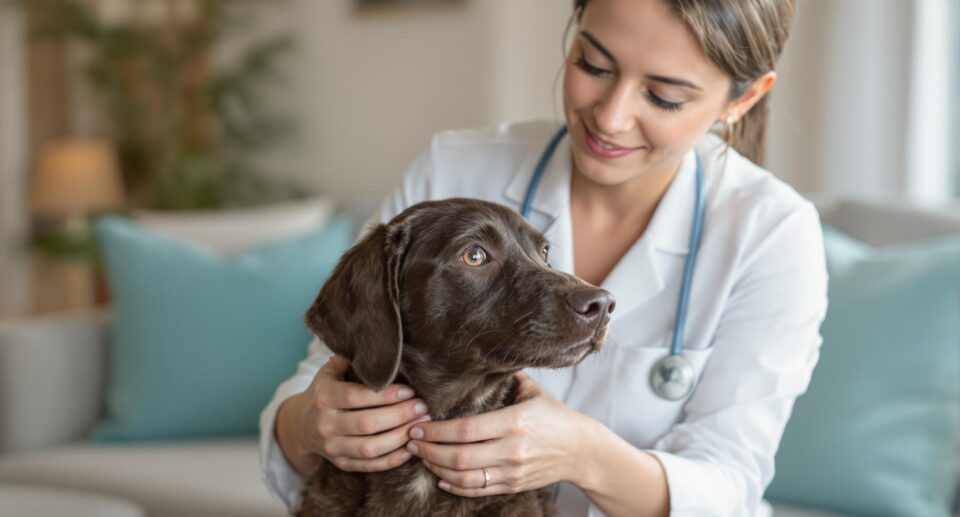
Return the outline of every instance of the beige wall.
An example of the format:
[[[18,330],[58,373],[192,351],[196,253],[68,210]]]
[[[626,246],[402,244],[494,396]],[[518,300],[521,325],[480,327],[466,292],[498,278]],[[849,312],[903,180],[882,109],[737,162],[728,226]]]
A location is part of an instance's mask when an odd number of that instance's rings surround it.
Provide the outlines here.
[[[23,37],[23,30],[21,17],[11,10],[0,7],[0,49],[0,237],[7,237],[19,233],[23,224],[24,201],[22,194],[24,187],[23,173],[27,143],[25,123],[25,106],[23,76],[25,69],[22,41]]]
[[[553,82],[562,62],[562,32],[569,12],[567,2],[552,0],[466,0],[445,5],[394,8],[355,12],[348,1],[295,0],[269,24],[294,27],[299,41],[287,106],[294,109],[300,124],[300,144],[278,154],[270,162],[317,190],[366,208],[384,196],[399,180],[406,167],[428,143],[431,135],[445,129],[486,125],[505,120],[555,116]]]
[[[23,54],[23,25],[20,16],[6,9],[0,13],[0,316],[10,312],[13,305],[24,298],[27,274],[25,258],[21,252],[26,228],[26,150],[27,146],[26,117],[23,76],[25,69]]]

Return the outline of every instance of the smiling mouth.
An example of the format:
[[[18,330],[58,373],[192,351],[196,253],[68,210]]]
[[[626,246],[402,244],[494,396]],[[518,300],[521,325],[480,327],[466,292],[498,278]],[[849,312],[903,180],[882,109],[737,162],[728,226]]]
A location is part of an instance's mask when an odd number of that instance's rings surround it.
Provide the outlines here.
[[[604,149],[610,151],[636,151],[644,146],[623,146],[609,141],[599,136],[597,132],[592,130],[581,117],[581,124],[585,131],[587,138],[592,138],[594,142]]]
[[[605,150],[616,151],[633,150],[626,147],[608,143],[607,141],[599,137],[593,132],[586,128],[586,132],[588,133],[588,137],[590,137]]]

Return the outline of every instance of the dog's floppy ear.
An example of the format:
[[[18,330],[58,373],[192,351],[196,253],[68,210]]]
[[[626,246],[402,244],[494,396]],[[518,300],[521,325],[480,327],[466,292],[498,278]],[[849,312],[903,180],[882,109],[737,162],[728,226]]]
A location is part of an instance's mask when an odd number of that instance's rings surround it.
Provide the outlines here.
[[[400,312],[398,279],[401,261],[409,239],[408,225],[403,222],[389,225],[379,225],[370,231],[367,236],[344,254],[334,271],[305,315],[305,322],[312,331],[323,339],[331,351],[348,359],[360,380],[375,391],[380,391],[394,380],[399,368],[402,344],[402,328]]]

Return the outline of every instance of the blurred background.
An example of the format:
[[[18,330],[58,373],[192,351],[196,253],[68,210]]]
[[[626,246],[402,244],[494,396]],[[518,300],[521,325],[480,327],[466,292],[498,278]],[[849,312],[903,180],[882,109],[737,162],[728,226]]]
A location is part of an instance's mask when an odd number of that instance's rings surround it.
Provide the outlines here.
[[[563,32],[570,15],[568,2],[556,0],[447,0],[418,2],[127,0],[28,0],[25,11],[14,2],[0,14],[0,198],[0,318],[31,309],[24,242],[35,241],[44,224],[61,224],[70,208],[52,197],[60,178],[42,179],[44,152],[73,139],[88,143],[78,159],[118,161],[88,195],[101,199],[76,200],[78,213],[143,207],[164,210],[214,209],[320,194],[355,215],[365,214],[398,182],[406,166],[438,130],[561,115],[557,77],[563,60]],[[833,192],[866,197],[902,197],[926,204],[950,203],[958,197],[957,118],[957,4],[948,0],[802,0],[774,90],[767,168],[803,192]],[[34,303],[36,310],[57,309],[55,300]]]
[[[45,149],[61,160],[117,160],[115,173],[108,174],[87,194],[101,199],[75,200],[81,213],[143,207],[165,210],[213,209],[321,194],[355,215],[365,215],[399,180],[405,168],[438,130],[561,115],[557,77],[562,63],[563,31],[570,16],[568,2],[556,0],[441,0],[416,2],[129,0],[27,1],[25,11],[14,3],[0,13],[0,159],[0,319],[29,309],[28,259],[23,246],[49,223],[60,224],[69,208],[56,199],[58,179],[42,179]],[[768,169],[803,192],[832,192],[867,197],[902,197],[926,204],[950,203],[958,197],[957,69],[957,3],[947,0],[807,0],[801,2],[792,34],[780,63],[769,136]],[[78,158],[57,156],[56,146],[70,140],[88,142]],[[57,309],[55,301],[36,302],[38,309]]]
[[[437,131],[537,118],[561,119],[559,80],[571,0],[0,0],[0,515],[283,515],[257,475],[257,418],[278,384],[292,374],[310,339],[299,318],[360,226]],[[770,495],[780,516],[849,515],[960,515],[960,90],[960,2],[953,0],[799,0],[797,17],[778,69],[764,167],[816,202],[823,218],[831,286],[821,360],[785,434]]]

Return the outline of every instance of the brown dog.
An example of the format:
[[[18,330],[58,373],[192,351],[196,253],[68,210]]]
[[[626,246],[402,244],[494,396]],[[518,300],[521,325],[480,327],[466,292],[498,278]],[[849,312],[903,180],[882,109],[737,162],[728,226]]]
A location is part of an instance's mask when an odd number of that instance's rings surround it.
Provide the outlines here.
[[[454,199],[415,204],[385,225],[379,225],[344,255],[305,316],[306,323],[333,351],[352,362],[346,376],[379,391],[393,382],[408,384],[425,401],[433,420],[445,420],[483,413],[515,403],[517,371],[527,367],[563,367],[573,365],[604,345],[613,299],[609,293],[548,267],[546,239],[513,211],[500,205],[476,200]],[[395,469],[376,473],[343,472],[324,460],[306,484],[300,516],[539,516],[554,513],[547,490],[473,498],[459,497],[436,488],[437,478],[415,457]]]

